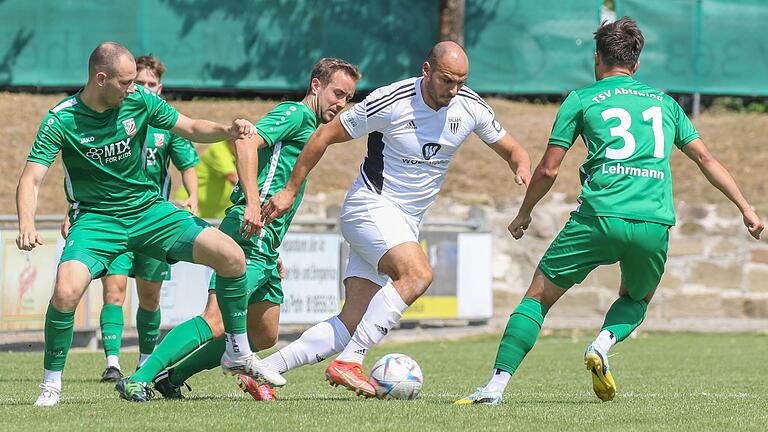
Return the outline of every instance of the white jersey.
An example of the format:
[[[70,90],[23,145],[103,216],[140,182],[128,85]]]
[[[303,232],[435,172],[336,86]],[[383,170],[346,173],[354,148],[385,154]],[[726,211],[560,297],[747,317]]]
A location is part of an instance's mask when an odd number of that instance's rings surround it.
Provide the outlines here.
[[[496,120],[492,108],[480,97],[465,85],[447,106],[435,111],[426,104],[421,93],[422,78],[410,78],[375,90],[363,101],[341,115],[340,121],[349,134],[355,138],[368,134],[368,151],[360,169],[360,174],[352,188],[366,188],[388,199],[404,212],[420,221],[428,208],[434,201],[443,183],[449,163],[460,146],[471,132],[476,133],[485,143],[496,143],[507,133]]]

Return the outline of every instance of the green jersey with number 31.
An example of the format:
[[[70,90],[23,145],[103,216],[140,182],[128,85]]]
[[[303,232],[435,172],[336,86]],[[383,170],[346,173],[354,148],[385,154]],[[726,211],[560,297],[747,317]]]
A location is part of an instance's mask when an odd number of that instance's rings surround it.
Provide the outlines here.
[[[671,174],[669,160],[674,145],[680,149],[699,136],[696,130],[682,109],[673,98],[628,76],[622,75],[604,78],[592,85],[571,92],[560,107],[548,144],[569,148],[580,135],[587,148],[588,154],[580,169],[582,187],[577,212],[585,215],[618,217],[670,225],[675,224]]]

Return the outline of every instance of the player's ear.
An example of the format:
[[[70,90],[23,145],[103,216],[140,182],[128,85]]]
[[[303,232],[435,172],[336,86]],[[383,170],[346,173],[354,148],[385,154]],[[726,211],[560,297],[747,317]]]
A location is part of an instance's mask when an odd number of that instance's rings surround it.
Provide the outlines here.
[[[423,76],[426,77],[428,76],[431,69],[431,66],[429,62],[427,61],[425,61],[422,66],[422,68]]]
[[[315,77],[311,79],[310,87],[311,89],[311,93],[318,96],[321,85],[321,84],[320,80]]]
[[[104,72],[97,72],[96,77],[96,84],[103,87],[105,82],[107,78],[107,74]]]
[[[163,84],[159,83],[157,87],[156,94],[160,95],[162,91],[163,87]]]
[[[638,59],[633,68],[633,74],[636,73],[639,68],[640,64],[640,62]]]

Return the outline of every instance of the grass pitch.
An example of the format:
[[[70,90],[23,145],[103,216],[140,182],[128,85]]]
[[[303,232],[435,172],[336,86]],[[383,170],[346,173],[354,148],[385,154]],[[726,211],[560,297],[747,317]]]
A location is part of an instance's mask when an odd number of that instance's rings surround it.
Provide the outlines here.
[[[215,370],[191,378],[192,391],[187,401],[165,401],[161,399],[141,404],[119,400],[111,385],[98,383],[104,360],[100,353],[71,353],[66,370],[61,406],[51,409],[37,409],[31,406],[37,396],[42,364],[42,353],[0,353],[0,429],[17,431],[96,430],[186,431],[195,430],[271,430],[362,431],[385,430],[432,431],[546,430],[591,431],[606,430],[637,431],[661,430],[690,431],[765,431],[768,427],[768,375],[765,364],[768,357],[768,336],[751,334],[650,334],[616,345],[610,363],[619,388],[615,401],[603,404],[592,394],[589,374],[582,365],[582,355],[589,338],[542,337],[508,386],[503,406],[452,406],[453,400],[465,396],[487,381],[497,347],[498,335],[455,341],[381,345],[368,355],[367,368],[383,353],[404,352],[419,361],[425,376],[424,390],[416,401],[386,401],[357,399],[351,392],[329,387],[323,380],[324,364],[301,368],[287,375],[288,386],[278,392],[280,402],[260,404],[238,390],[232,379]],[[125,368],[134,363],[136,353],[124,353],[121,360]]]

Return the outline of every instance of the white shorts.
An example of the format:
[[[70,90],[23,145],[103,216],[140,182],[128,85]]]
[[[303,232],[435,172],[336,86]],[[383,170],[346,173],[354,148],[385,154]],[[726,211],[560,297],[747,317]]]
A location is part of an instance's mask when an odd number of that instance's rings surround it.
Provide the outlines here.
[[[378,271],[378,264],[383,255],[392,248],[406,242],[418,242],[419,226],[419,220],[402,212],[397,206],[385,198],[363,187],[364,188],[354,188],[347,195],[341,211],[340,222],[341,233],[350,246],[350,252],[344,279],[351,277],[360,277],[371,281],[383,287],[390,280],[389,276]]]

